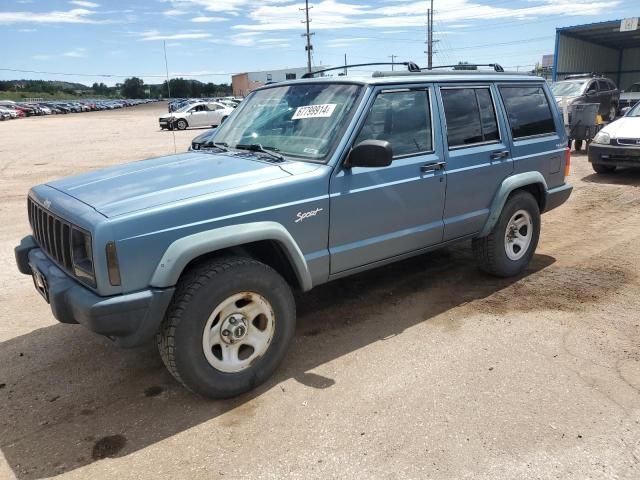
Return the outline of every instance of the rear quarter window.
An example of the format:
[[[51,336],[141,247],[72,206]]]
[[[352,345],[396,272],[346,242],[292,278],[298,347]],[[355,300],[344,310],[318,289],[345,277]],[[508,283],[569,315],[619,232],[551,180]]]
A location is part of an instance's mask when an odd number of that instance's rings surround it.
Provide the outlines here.
[[[543,90],[542,86],[501,86],[499,89],[504,103],[512,135],[515,140],[528,137],[553,134],[556,134],[555,124],[549,102]]]

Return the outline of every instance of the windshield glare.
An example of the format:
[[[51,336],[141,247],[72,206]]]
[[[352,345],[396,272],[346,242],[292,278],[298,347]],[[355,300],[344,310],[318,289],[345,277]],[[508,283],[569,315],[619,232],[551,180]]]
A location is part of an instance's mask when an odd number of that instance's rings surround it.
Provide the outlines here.
[[[306,83],[300,84],[267,88],[255,92],[239,105],[233,118],[220,127],[215,138],[216,142],[234,148],[239,145],[259,145],[268,150],[276,151],[283,155],[311,161],[322,161],[330,154],[335,143],[337,135],[346,124],[362,87],[349,84],[316,84]]]
[[[586,82],[560,82],[552,84],[551,89],[554,96],[577,96],[581,95],[582,89]]]

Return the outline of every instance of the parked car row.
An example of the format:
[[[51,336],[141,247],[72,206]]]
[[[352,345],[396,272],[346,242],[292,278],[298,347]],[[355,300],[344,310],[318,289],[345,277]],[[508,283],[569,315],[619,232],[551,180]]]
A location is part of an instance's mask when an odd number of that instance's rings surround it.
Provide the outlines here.
[[[60,101],[16,102],[8,100],[0,100],[0,120],[6,120],[29,116],[60,114],[77,113],[102,110],[109,110],[148,103],[156,101],[155,99],[128,99],[126,100],[92,100],[70,101]]]

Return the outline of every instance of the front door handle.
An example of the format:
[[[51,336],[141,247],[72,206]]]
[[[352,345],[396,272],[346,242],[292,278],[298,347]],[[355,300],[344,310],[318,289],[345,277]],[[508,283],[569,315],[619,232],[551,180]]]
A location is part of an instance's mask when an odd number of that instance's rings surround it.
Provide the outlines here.
[[[425,173],[444,169],[445,165],[446,167],[446,162],[432,162],[422,165],[419,170],[423,173]]]
[[[498,152],[492,152],[490,156],[491,160],[499,160],[509,158],[511,152],[507,151],[500,151]]]

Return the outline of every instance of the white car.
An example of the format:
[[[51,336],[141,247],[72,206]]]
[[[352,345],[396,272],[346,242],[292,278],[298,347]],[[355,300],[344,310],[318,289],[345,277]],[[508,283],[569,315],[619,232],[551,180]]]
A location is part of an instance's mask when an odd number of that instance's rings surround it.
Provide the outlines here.
[[[640,103],[638,103],[621,118],[609,124],[598,133],[589,146],[588,157],[596,173],[613,173],[617,167],[640,167]]]
[[[13,119],[18,118],[18,116],[19,116],[17,111],[11,108],[2,106],[0,108],[0,113],[7,114]]]
[[[159,118],[160,129],[168,129],[175,128],[179,130],[184,130],[190,127],[205,127],[210,126],[217,127],[235,110],[219,102],[200,102],[187,105],[176,111]]]
[[[632,107],[640,101],[640,83],[635,83],[620,94],[620,98],[619,107],[621,109],[625,108]]]

